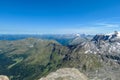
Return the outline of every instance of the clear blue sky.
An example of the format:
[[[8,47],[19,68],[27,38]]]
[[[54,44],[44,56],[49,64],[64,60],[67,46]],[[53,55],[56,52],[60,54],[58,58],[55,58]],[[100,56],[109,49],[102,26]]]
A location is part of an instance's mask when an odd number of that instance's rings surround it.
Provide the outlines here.
[[[60,34],[69,33],[84,33],[88,34],[105,33],[111,32],[115,30],[116,30],[120,31],[120,0],[0,0],[0,33],[11,34],[30,34],[34,33],[49,34],[57,34],[62,33]]]

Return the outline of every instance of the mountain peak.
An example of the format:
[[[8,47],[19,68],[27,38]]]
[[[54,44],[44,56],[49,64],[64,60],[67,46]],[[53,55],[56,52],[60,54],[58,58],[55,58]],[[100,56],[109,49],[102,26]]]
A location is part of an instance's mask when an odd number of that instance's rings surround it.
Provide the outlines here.
[[[78,33],[74,35],[77,37],[80,37],[80,34]]]
[[[105,34],[98,34],[93,37],[92,41],[96,41],[97,42],[101,40],[105,41],[109,41],[113,40],[120,39],[120,32],[116,31],[113,32],[115,33]]]

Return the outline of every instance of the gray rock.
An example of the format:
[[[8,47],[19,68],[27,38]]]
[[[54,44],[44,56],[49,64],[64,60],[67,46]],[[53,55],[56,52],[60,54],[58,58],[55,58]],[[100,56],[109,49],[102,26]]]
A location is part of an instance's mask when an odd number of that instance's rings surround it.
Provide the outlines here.
[[[49,75],[38,80],[88,80],[88,78],[82,73],[80,73],[78,69],[72,68],[62,68],[64,69],[60,69],[55,72],[50,73]]]
[[[0,80],[9,80],[9,78],[8,77],[4,75],[0,75]]]

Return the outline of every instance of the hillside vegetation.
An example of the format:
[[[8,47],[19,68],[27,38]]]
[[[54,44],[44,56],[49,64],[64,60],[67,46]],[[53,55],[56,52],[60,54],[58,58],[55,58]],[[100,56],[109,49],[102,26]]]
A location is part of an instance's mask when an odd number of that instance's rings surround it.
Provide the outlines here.
[[[11,79],[12,80],[33,80],[37,79],[42,76],[45,75],[46,75],[53,70],[57,69],[61,64],[63,56],[68,53],[68,48],[61,45],[55,41],[51,40],[50,41],[46,40],[36,39],[30,38],[28,39],[21,40],[15,41],[0,41],[0,73],[3,74],[8,75]]]

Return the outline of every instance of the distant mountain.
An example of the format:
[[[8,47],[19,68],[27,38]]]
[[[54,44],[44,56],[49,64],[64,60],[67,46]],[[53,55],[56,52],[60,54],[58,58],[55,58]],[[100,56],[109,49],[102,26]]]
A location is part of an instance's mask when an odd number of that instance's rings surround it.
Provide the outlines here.
[[[88,52],[97,53],[103,54],[107,54],[120,55],[120,40],[119,33],[117,32],[113,33],[115,34],[105,35],[98,35],[94,36],[92,40],[89,42],[85,44],[84,44],[86,48],[87,51],[88,49]]]
[[[0,36],[0,40],[7,40],[11,41],[24,39],[31,38],[44,39],[51,40],[55,40],[61,44],[64,45],[74,45],[74,43],[77,44],[75,43],[79,44],[79,41],[78,40],[76,41],[73,40],[77,38],[77,37],[80,38],[78,37],[83,38],[84,38],[88,37],[86,38],[93,37],[92,35],[78,34],[53,34],[49,35],[51,34],[37,35],[38,34],[34,35],[36,34],[31,35],[29,34],[30,35],[26,34],[19,35],[21,34],[17,35],[19,34],[15,35],[12,35],[2,34]]]
[[[84,42],[90,41],[94,36],[92,35],[79,34],[76,34],[76,38],[75,36],[74,38],[70,40],[68,45],[78,45]]]
[[[1,33],[0,38],[0,40],[7,40],[11,41],[24,39],[29,38],[33,38],[42,39],[55,40],[64,45],[67,45],[71,39],[72,39],[77,36],[71,34],[67,35],[58,35],[60,34],[52,35],[46,35],[48,34],[44,35],[34,35],[36,34],[32,35],[23,35],[25,34],[21,35],[8,35],[6,34],[2,35]]]
[[[115,31],[114,33],[108,34],[97,35],[93,37],[95,38],[92,39],[92,41],[96,41],[97,42],[102,40],[105,41],[113,41],[118,40],[119,42],[120,38],[120,32]]]

